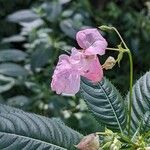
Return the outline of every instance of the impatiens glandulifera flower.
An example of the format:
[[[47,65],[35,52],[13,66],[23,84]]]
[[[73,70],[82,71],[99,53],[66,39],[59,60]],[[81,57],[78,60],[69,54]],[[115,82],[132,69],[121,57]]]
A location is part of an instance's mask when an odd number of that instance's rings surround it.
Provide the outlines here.
[[[98,150],[100,146],[99,140],[99,136],[93,133],[93,134],[88,135],[83,138],[78,145],[74,146],[80,150]]]
[[[72,49],[71,58],[75,60],[76,60],[76,63],[78,60],[78,68],[81,76],[85,77],[90,80],[94,82],[96,82],[100,81],[103,77],[103,72],[102,67],[97,56],[98,55],[85,55],[84,50],[78,50],[75,48]]]
[[[79,90],[80,86],[80,76],[83,76],[90,80],[94,82],[94,83],[100,81],[103,77],[103,72],[102,67],[98,59],[97,54],[101,55],[105,54],[105,50],[107,46],[107,42],[106,41],[101,35],[98,31],[97,29],[84,29],[86,30],[79,31],[76,36],[77,41],[79,45],[82,49],[78,50],[75,48],[72,49],[71,56],[66,55],[62,55],[59,57],[59,61],[54,72],[51,85],[53,91],[56,91],[57,94],[71,95],[75,95]]]
[[[104,55],[105,53],[105,51],[107,46],[107,42],[102,36],[96,28],[92,29],[87,29],[79,31],[76,35],[76,38],[77,42],[82,49],[85,50],[85,52],[84,50],[85,55],[97,55],[95,54]]]

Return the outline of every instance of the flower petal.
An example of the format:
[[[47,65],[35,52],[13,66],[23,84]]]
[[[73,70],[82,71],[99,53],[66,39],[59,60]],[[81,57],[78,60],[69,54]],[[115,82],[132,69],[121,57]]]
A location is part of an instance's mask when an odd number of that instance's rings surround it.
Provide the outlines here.
[[[76,64],[76,68],[77,67],[80,74],[85,77],[94,82],[96,82],[100,81],[103,77],[103,70],[98,58],[96,55],[84,55],[86,54],[80,51],[75,48],[72,49],[71,58],[73,60],[77,60],[75,61],[79,63]]]
[[[59,58],[59,59],[58,63],[54,72],[54,74],[52,78],[51,87],[54,92],[55,90],[57,94],[62,94],[63,92],[63,95],[74,95],[79,91],[80,85],[80,75],[78,71],[77,69],[76,71],[76,67],[75,67],[70,63],[71,61],[69,56],[67,55],[61,55]]]
[[[96,54],[102,55],[105,54],[105,50],[107,46],[107,42],[102,36],[96,28],[92,29],[87,29],[79,31],[76,35],[76,39],[80,47],[84,49],[85,51],[85,55],[89,55]]]
[[[94,56],[96,57],[91,59],[87,58],[85,60],[86,65],[84,65],[85,67],[83,68],[83,72],[82,76],[83,76],[90,80],[94,82],[98,82],[102,80],[103,76],[103,70],[101,65],[99,61],[97,56]]]

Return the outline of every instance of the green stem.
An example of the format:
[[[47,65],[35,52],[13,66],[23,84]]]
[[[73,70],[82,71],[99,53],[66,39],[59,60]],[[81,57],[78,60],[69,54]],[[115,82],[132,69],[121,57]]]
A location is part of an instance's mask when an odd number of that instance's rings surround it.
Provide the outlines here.
[[[105,49],[115,51],[121,51],[117,48],[108,48],[108,47]]]
[[[112,28],[117,34],[124,45],[127,50],[128,48],[122,37],[119,32],[115,27],[112,27]]]
[[[132,93],[133,79],[133,61],[131,52],[128,48],[122,37],[119,32],[115,27],[110,28],[112,29],[116,32],[119,37],[125,48],[127,53],[128,53],[130,64],[130,88],[129,103],[129,107],[128,105],[129,109],[128,107],[129,112],[129,116],[128,129],[128,135],[130,136],[131,121],[131,117],[132,107]],[[118,49],[108,48],[110,50],[115,50],[115,51]]]
[[[133,79],[133,61],[132,56],[130,51],[129,49],[128,54],[130,62],[130,89],[129,102],[129,116],[128,129],[128,135],[130,136],[131,121],[131,117],[132,107],[132,93]]]

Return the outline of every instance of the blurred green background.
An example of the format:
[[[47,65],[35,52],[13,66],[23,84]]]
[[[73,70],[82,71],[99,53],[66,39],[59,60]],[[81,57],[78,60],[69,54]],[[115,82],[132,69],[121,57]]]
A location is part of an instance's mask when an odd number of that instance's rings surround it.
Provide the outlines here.
[[[121,34],[132,52],[134,60],[134,82],[145,72],[149,70],[150,66],[150,2],[142,0],[59,0],[7,0],[0,0],[0,81],[0,102],[6,104],[20,108],[24,110],[36,113],[50,117],[60,117],[66,124],[79,131],[86,134],[99,130],[100,130],[102,125],[97,124],[88,111],[85,104],[80,97],[80,93],[75,96],[77,97],[63,97],[51,91],[50,86],[51,78],[59,56],[61,54],[71,50],[71,47],[76,46],[75,35],[77,31],[89,27],[97,27],[103,25],[108,25],[115,26]],[[129,68],[128,57],[125,55],[119,68],[116,64],[113,70],[105,71],[105,75],[111,80],[122,94],[124,96],[127,94],[129,85]],[[115,33],[111,32],[112,33],[103,33],[109,44],[109,47],[113,47],[121,43]],[[101,63],[103,64],[106,58],[111,55],[112,56],[117,57],[117,53],[107,52],[106,55],[100,58]]]

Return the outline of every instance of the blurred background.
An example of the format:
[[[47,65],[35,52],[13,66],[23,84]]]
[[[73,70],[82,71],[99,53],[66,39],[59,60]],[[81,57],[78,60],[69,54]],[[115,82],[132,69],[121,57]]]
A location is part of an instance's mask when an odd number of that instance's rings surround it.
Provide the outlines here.
[[[134,81],[136,81],[142,74],[150,69],[150,2],[143,0],[12,0],[0,0],[0,81],[0,103],[7,104],[27,111],[36,113],[50,117],[59,117],[69,126],[85,134],[87,134],[101,129],[102,125],[98,125],[96,121],[92,118],[79,94],[75,97],[63,97],[52,92],[50,88],[51,77],[58,60],[58,56],[61,54],[71,50],[71,47],[77,46],[75,39],[76,32],[87,27],[97,27],[103,25],[108,25],[115,26],[121,34],[132,52],[134,60]],[[119,68],[116,64],[113,70],[105,71],[105,76],[111,80],[122,94],[124,96],[127,94],[129,85],[129,64],[128,58],[125,54]],[[109,47],[113,47],[121,43],[120,41],[114,32],[108,33],[102,33],[109,43]],[[102,65],[108,56],[112,56],[117,57],[117,53],[107,52],[106,55],[100,58]]]

